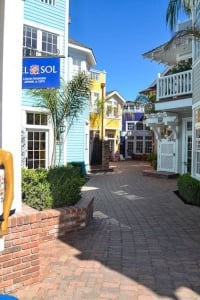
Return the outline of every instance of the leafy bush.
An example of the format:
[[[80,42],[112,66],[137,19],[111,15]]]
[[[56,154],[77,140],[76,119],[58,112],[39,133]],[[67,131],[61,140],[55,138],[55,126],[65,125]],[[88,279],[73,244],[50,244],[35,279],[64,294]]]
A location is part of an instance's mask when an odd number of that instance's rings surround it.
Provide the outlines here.
[[[149,161],[153,167],[154,170],[158,169],[157,168],[157,153],[153,152],[151,152],[147,154],[147,161]]]
[[[155,160],[157,160],[157,153],[153,152],[151,152],[147,154],[147,160],[151,162]]]
[[[68,167],[62,166],[64,167],[56,167],[49,170],[48,175],[48,181],[50,184],[50,188],[52,196],[54,200],[54,208],[72,205],[74,204],[80,199],[81,195],[81,186],[85,183],[85,179],[81,175],[81,171],[79,166],[75,167],[71,165],[66,166]]]
[[[190,176],[192,175],[188,174],[182,174],[184,175],[180,175],[177,182],[178,186],[178,190],[179,194],[181,197],[186,203],[195,205],[200,206],[200,182],[196,179]]]
[[[26,204],[38,210],[43,210],[51,208],[65,207],[68,206],[73,205],[80,199],[81,195],[81,187],[85,182],[85,177],[81,175],[80,167],[75,167],[71,165],[60,167],[56,167],[48,170],[42,169],[33,170],[31,169],[22,169],[22,189],[24,201]]]
[[[50,186],[49,182],[47,180],[48,171],[44,169],[39,169],[35,170],[31,169],[22,169],[22,190],[24,201],[26,204],[38,210],[42,210],[51,208],[53,204],[53,199],[51,195]]]

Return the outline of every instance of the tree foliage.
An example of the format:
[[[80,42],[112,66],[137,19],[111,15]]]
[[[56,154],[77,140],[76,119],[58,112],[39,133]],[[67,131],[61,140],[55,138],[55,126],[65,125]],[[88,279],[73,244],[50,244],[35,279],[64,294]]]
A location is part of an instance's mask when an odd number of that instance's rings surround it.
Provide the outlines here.
[[[81,72],[70,81],[66,83],[65,81],[61,79],[61,87],[58,89],[33,89],[29,91],[31,95],[36,98],[40,107],[46,108],[49,112],[51,119],[53,128],[54,142],[51,164],[51,167],[55,165],[56,142],[59,137],[60,133],[60,129],[66,122],[67,126],[66,134],[68,132],[72,124],[74,119],[77,118],[88,104],[90,93],[90,80],[88,76],[83,72]]]
[[[169,24],[171,30],[173,30],[176,24],[177,24],[178,18],[181,12],[187,13],[186,14],[187,16],[191,15],[191,10],[194,3],[194,2],[198,2],[195,0],[170,0],[167,9],[166,16],[166,20],[167,24]]]
[[[173,37],[165,46],[166,49],[172,45],[175,40],[175,43],[183,43],[186,41],[184,40],[193,39],[199,40],[200,38],[200,31],[199,24],[200,22],[197,17],[199,15],[200,5],[200,0],[169,0],[169,3],[167,8],[166,17],[166,22],[169,26],[172,31],[173,31],[178,21],[178,18],[181,13],[185,13],[186,16],[191,17],[192,15],[192,21],[191,26],[188,27],[188,28],[177,31]]]

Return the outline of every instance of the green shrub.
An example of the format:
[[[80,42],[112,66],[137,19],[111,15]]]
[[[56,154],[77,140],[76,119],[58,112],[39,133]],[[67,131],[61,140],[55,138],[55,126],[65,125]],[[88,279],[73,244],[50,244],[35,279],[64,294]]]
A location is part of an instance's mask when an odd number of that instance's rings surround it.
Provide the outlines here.
[[[189,174],[182,174],[184,175],[180,175],[177,182],[178,186],[178,190],[179,194],[183,199],[186,203],[200,206],[200,182],[196,179],[190,176],[192,175]]]
[[[50,185],[47,180],[47,177],[48,171],[44,169],[39,169],[35,170],[31,169],[22,169],[22,190],[24,201],[26,204],[38,210],[42,210],[51,208],[53,203],[53,199],[51,195],[50,186]]]
[[[85,180],[83,176],[81,176],[81,172],[80,167],[75,167],[71,165],[66,166],[68,167],[62,166],[64,167],[56,167],[49,170],[48,175],[48,181],[50,184],[50,188],[53,199],[54,207],[56,207],[54,208],[67,206],[75,204],[80,198],[81,196],[81,187],[85,182]]]
[[[42,169],[32,170],[34,169],[22,169],[22,190],[24,201],[26,204],[38,210],[43,210],[51,208],[55,208],[64,207],[68,206],[73,205],[80,199],[81,195],[81,187],[85,182],[85,177],[81,175],[81,171],[79,167],[75,167],[71,165],[67,165],[66,167],[56,167],[48,170]]]
[[[150,162],[157,160],[157,153],[153,152],[151,152],[147,154],[147,161],[151,161]]]
[[[158,169],[157,168],[157,153],[153,152],[151,152],[147,154],[147,161],[150,161],[151,165],[152,165],[154,170]]]

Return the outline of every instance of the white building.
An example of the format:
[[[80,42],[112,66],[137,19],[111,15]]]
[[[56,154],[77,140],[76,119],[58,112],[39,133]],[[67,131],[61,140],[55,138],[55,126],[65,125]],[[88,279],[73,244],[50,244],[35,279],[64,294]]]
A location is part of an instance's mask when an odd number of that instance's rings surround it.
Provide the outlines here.
[[[21,0],[0,0],[0,37],[1,41],[0,48],[0,147],[5,150],[9,151],[13,154],[14,166],[14,199],[13,208],[20,211],[21,205],[21,94],[22,62],[22,43],[23,29],[23,16],[24,2]]]
[[[192,108],[193,88],[194,84],[192,68],[192,40],[190,36],[186,36],[180,39],[179,34],[180,30],[191,27],[191,20],[179,24],[177,33],[170,41],[150,51],[143,54],[144,57],[162,63],[167,66],[165,72],[163,74],[158,74],[157,83],[156,82],[157,89],[156,93],[157,97],[155,105],[155,113],[146,115],[146,125],[150,127],[154,132],[157,144],[157,152],[158,156],[157,169],[159,171],[165,171],[183,174],[181,173],[191,172],[192,168]]]

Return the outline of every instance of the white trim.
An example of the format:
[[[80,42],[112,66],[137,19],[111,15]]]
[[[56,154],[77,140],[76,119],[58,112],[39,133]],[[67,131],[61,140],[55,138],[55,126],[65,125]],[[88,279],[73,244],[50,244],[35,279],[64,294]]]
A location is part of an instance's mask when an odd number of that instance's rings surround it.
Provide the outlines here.
[[[25,19],[23,25],[25,25],[33,27],[39,30],[49,31],[47,32],[58,34],[59,36],[63,36],[63,31],[57,29],[53,27],[47,26],[40,23],[35,22],[31,21]]]
[[[93,53],[92,49],[91,49],[84,47],[79,46],[71,43],[69,41],[68,46],[69,50],[71,47],[71,50],[77,50],[83,53],[87,54],[88,58],[88,60],[92,66],[95,66],[96,65],[96,61],[94,56]],[[69,55],[73,57],[75,55]],[[70,53],[70,50],[69,51]]]
[[[89,159],[90,137],[90,133],[89,120],[85,120],[84,123],[84,160],[86,171],[87,173],[89,170],[89,164],[90,160]],[[86,138],[87,135],[87,140]]]
[[[189,130],[188,132],[187,129],[187,122],[190,121],[192,122],[192,117],[186,117],[188,118],[183,118],[182,121],[182,150],[183,148],[182,154],[181,169],[181,173],[184,174],[185,172],[185,158],[187,158],[187,151],[186,138],[187,132],[189,133]],[[191,131],[192,138],[192,142],[193,144],[193,140],[192,129]],[[191,167],[192,169],[192,166]]]
[[[49,110],[46,108],[41,107],[27,106],[23,106],[22,109],[23,111],[28,112],[38,112],[45,113],[49,114]]]
[[[45,163],[46,167],[49,167],[50,165],[52,152],[53,150],[53,130],[51,120],[49,113],[49,112],[47,109],[38,107],[25,107],[25,105],[22,109],[21,116],[21,125],[25,130],[26,131],[45,131],[46,133],[46,159]],[[43,114],[43,113],[47,114],[47,125],[35,125],[27,124],[26,121],[26,114],[31,112],[32,113],[39,113]]]
[[[164,110],[183,108],[192,107],[192,98],[187,98],[189,99],[178,100],[172,99],[171,101],[161,102],[160,103],[156,102],[155,105],[155,110],[162,110],[160,111]]]
[[[59,31],[54,28],[53,28],[36,23],[27,21],[28,22],[24,22],[23,26],[29,26],[36,29],[37,31],[37,49],[34,50],[41,52],[46,52],[42,50],[42,32],[47,32],[53,34],[58,35],[57,40],[57,49],[58,49],[60,53],[58,54],[62,55],[63,47],[64,33],[61,31]],[[36,25],[33,25],[34,24]]]

